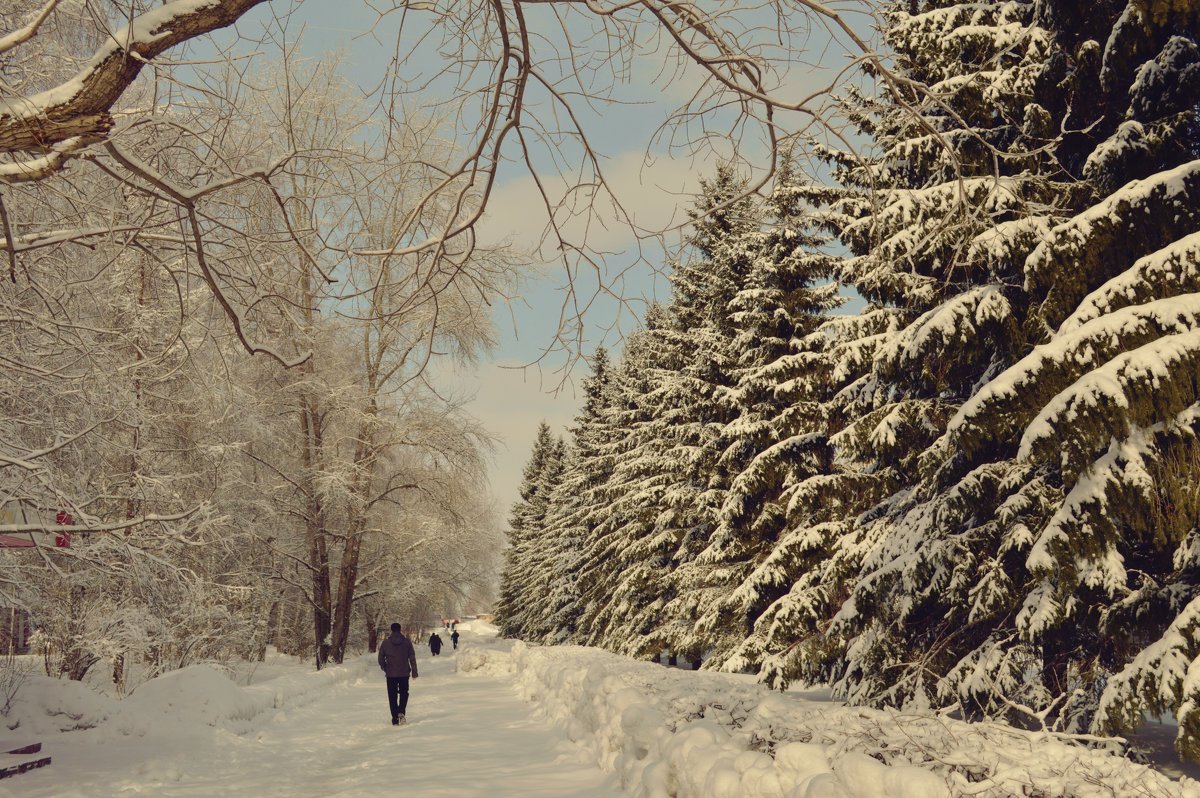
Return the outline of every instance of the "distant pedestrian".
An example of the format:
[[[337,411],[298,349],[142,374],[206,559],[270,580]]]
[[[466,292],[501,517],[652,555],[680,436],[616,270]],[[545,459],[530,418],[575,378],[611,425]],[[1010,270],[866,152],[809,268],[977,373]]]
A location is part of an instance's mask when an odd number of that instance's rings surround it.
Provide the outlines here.
[[[380,644],[378,652],[378,664],[385,673],[387,685],[389,707],[393,725],[399,725],[406,722],[405,714],[409,695],[409,678],[416,679],[418,675],[414,648],[410,640],[402,634],[402,626],[398,623],[391,623],[391,635]]]
[[[432,656],[439,656],[443,643],[443,641],[436,632],[431,634],[429,641],[429,648],[430,646]]]
[[[452,644],[454,649],[456,650],[460,634],[455,630],[451,635]]]

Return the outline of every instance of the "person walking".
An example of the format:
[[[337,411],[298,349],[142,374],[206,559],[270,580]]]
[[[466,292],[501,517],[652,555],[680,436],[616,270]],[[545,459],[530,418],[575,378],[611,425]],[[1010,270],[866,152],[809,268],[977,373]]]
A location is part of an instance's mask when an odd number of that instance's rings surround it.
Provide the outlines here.
[[[430,635],[429,644],[432,656],[438,656],[442,647],[443,642],[439,635],[435,632]]]
[[[392,623],[390,636],[383,640],[378,649],[378,663],[386,676],[389,707],[393,725],[399,725],[406,722],[406,709],[409,696],[409,678],[416,679],[418,674],[414,648],[411,641],[402,633],[402,626],[398,623]]]
[[[459,633],[455,630],[451,635],[452,645],[456,651],[459,638]]]

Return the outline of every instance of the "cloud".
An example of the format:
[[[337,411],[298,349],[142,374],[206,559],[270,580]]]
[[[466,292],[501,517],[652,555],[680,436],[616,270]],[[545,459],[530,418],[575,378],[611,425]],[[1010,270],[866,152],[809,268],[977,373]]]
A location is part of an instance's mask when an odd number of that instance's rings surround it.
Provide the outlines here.
[[[585,242],[590,251],[602,253],[618,253],[634,247],[638,238],[629,223],[646,232],[656,232],[678,224],[686,219],[681,210],[699,188],[698,178],[708,170],[688,159],[657,158],[648,163],[642,150],[628,150],[600,164],[608,190],[580,190],[567,193],[571,185],[558,174],[541,174],[550,202],[554,205],[555,218],[573,244]],[[556,257],[557,241],[547,237],[550,213],[533,177],[527,173],[502,184],[492,195],[480,235],[489,243],[509,239],[518,247],[539,252],[547,261]]]
[[[517,361],[502,360],[479,364],[475,370],[437,376],[440,384],[450,384],[475,397],[465,408],[498,440],[490,475],[491,491],[502,511],[506,512],[517,499],[523,469],[530,455],[539,422],[545,420],[557,434],[561,435],[579,411],[582,398],[576,391],[578,379],[559,388],[558,375],[545,374],[535,367],[521,368]]]

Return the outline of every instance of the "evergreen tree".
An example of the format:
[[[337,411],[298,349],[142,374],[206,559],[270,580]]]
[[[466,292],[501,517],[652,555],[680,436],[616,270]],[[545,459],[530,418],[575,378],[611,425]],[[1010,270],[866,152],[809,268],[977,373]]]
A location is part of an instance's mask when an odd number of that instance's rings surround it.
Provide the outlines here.
[[[671,370],[661,373],[655,401],[660,416],[656,436],[668,444],[664,454],[666,490],[663,511],[658,520],[658,534],[668,534],[677,541],[664,616],[665,645],[672,651],[695,660],[714,649],[714,636],[697,621],[713,611],[728,591],[723,579],[714,579],[713,564],[700,558],[720,523],[720,514],[733,474],[721,462],[727,448],[720,435],[740,412],[733,394],[737,380],[739,348],[735,301],[745,288],[761,249],[762,212],[754,199],[745,195],[745,184],[729,166],[721,166],[711,180],[701,179],[701,193],[689,214],[694,223],[688,245],[691,256],[671,273],[672,299],[667,308],[673,323],[664,327],[664,338],[678,353]]]
[[[500,632],[507,637],[522,638],[525,630],[524,617],[527,597],[524,592],[530,573],[531,560],[537,543],[537,537],[546,507],[546,500],[541,492],[544,482],[544,476],[553,458],[556,445],[548,424],[543,421],[538,428],[529,462],[525,466],[519,493],[520,499],[514,505],[510,514],[508,541],[495,611]]]
[[[810,396],[808,404],[824,431],[806,436],[810,446],[826,441],[834,455],[827,467],[787,484],[780,500],[785,512],[784,533],[761,568],[768,576],[773,569],[799,575],[786,591],[758,617],[754,628],[736,655],[748,664],[760,661],[759,679],[782,690],[795,680],[811,684],[827,684],[842,674],[846,640],[830,631],[830,621],[851,595],[866,549],[862,522],[873,507],[885,507],[881,500],[895,491],[899,479],[890,469],[879,469],[870,426],[858,423],[875,411],[875,375],[870,371],[876,351],[897,332],[900,315],[893,309],[869,307],[858,315],[829,317],[802,345],[814,362],[810,370],[820,375],[818,380],[802,382]]]
[[[1022,288],[1022,258],[1082,193],[1047,150],[1059,130],[1050,120],[1064,108],[1060,87],[1042,78],[1053,43],[1050,31],[1034,22],[1034,2],[926,2],[896,3],[887,14],[886,39],[908,84],[893,88],[880,107],[862,103],[858,116],[877,149],[865,164],[841,158],[840,178],[851,193],[834,204],[845,215],[840,236],[854,254],[842,266],[845,277],[888,320],[871,330],[869,370],[850,390],[857,412],[836,435],[840,460],[862,463],[885,490],[881,501],[854,519],[852,529],[829,530],[838,539],[835,561],[856,570],[847,598],[836,608],[816,655],[835,651],[841,662],[818,664],[850,700],[880,704],[974,702],[976,684],[948,690],[945,676],[992,641],[992,625],[978,614],[977,587],[996,571],[988,552],[998,531],[977,510],[995,497],[984,490],[970,503],[946,487],[965,474],[963,459],[944,437],[948,419],[981,385],[1019,358],[1028,346],[1023,324],[1029,302]],[[971,479],[990,481],[996,474],[973,474]]]
[[[606,509],[587,540],[579,578],[582,602],[578,641],[638,657],[656,655],[667,643],[665,604],[672,598],[670,576],[677,567],[680,542],[666,509],[668,493],[674,488],[677,471],[682,467],[675,441],[664,434],[671,430],[662,417],[665,405],[663,382],[678,376],[683,356],[667,329],[674,323],[666,308],[656,305],[648,309],[644,328],[629,337],[621,367],[613,374],[611,400],[607,413],[614,433],[605,448],[613,472],[595,493]]]
[[[881,124],[877,136],[915,190],[885,190],[881,208],[862,223],[879,232],[856,266],[860,290],[895,307],[923,311],[878,351],[871,370],[897,413],[917,411],[924,431],[882,432],[881,441],[902,440],[911,450],[905,459],[881,457],[881,465],[916,475],[855,526],[863,561],[853,594],[833,622],[848,651],[839,686],[856,701],[947,703],[1029,724],[1102,730],[1135,726],[1145,708],[1179,711],[1181,752],[1196,755],[1195,725],[1180,662],[1190,661],[1191,531],[1198,521],[1184,479],[1168,470],[1192,462],[1195,316],[1187,304],[1197,225],[1197,10],[1188,4],[1118,3],[1082,10],[1074,3],[928,4],[917,14],[895,12],[888,36],[899,52],[924,58],[913,76],[944,91],[942,105],[967,135],[950,138],[945,118],[931,121],[963,176],[951,188],[938,165]],[[931,214],[924,205],[931,192],[965,192],[965,200]],[[891,259],[910,267],[900,279],[874,265]],[[973,111],[972,91],[992,100]],[[1011,138],[995,136],[1010,118]],[[942,278],[921,287],[922,273]],[[969,40],[974,60],[957,47]]]
[[[526,518],[523,570],[515,578],[522,604],[514,615],[521,620],[522,639],[537,642],[548,636],[546,604],[548,600],[549,587],[560,551],[558,532],[554,527],[554,520],[561,502],[560,489],[567,463],[567,446],[563,439],[555,438],[536,484],[532,501]]]
[[[817,250],[822,241],[811,232],[806,203],[786,170],[780,177],[780,186],[762,211],[769,215],[764,226],[739,230],[741,241],[725,243],[726,248],[741,247],[750,263],[747,277],[727,308],[734,333],[729,346],[736,359],[730,372],[736,385],[719,395],[732,417],[713,442],[719,455],[715,467],[725,489],[717,529],[697,561],[717,595],[696,623],[704,648],[714,652],[707,667],[723,666],[735,670],[757,668],[760,657],[744,644],[763,610],[789,588],[802,572],[802,563],[794,556],[785,496],[791,486],[807,477],[831,470],[831,452],[817,395],[824,380],[821,354],[823,338],[813,335],[824,313],[841,304],[836,285],[828,282],[830,258]]]
[[[584,564],[587,599],[582,619],[583,641],[637,656],[657,655],[664,647],[696,659],[705,646],[695,633],[695,621],[706,601],[717,594],[706,586],[706,569],[695,560],[713,532],[728,481],[718,470],[717,436],[735,410],[721,395],[733,387],[733,327],[729,307],[749,272],[750,262],[743,235],[759,227],[750,198],[744,197],[744,185],[729,168],[722,167],[711,181],[702,180],[702,193],[691,215],[697,221],[690,245],[695,257],[678,266],[672,275],[672,301],[665,307],[653,307],[647,314],[646,329],[632,339],[614,383],[613,421],[622,431],[613,441],[613,471],[602,491],[610,513],[591,533]]]
[[[1197,504],[1197,311],[1197,260],[1200,242],[1200,11],[1194,4],[1127,2],[1081,12],[1073,3],[1049,2],[1043,12],[1060,51],[1047,72],[1070,91],[1070,111],[1058,155],[1089,193],[1074,215],[1053,225],[1024,261],[1025,286],[1037,303],[1028,325],[1039,346],[987,384],[952,420],[952,439],[977,468],[1003,474],[995,523],[1003,530],[1004,546],[991,554],[1012,560],[1003,586],[990,588],[990,601],[1012,618],[993,634],[1027,650],[1040,666],[1042,702],[1063,701],[1060,723],[1070,728],[1129,731],[1140,723],[1144,711],[1174,712],[1179,720],[1178,751],[1191,759],[1200,756],[1200,716],[1187,673],[1200,648],[1196,643],[1198,585],[1195,554],[1200,508]]]
[[[600,490],[612,473],[613,465],[608,446],[614,434],[608,421],[611,374],[607,351],[601,347],[592,358],[592,375],[583,382],[584,403],[570,431],[572,439],[562,478],[552,500],[552,509],[546,525],[548,546],[552,547],[549,570],[541,608],[543,636],[546,642],[564,642],[575,635],[581,610],[578,580],[585,543],[608,511]]]

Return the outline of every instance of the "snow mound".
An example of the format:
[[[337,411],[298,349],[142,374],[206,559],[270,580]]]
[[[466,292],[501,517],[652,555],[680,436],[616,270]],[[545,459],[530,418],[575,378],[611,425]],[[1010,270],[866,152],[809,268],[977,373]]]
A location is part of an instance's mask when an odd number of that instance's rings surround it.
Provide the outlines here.
[[[377,667],[374,655],[368,655],[339,666],[330,666],[318,672],[299,670],[247,687],[240,687],[220,668],[209,665],[196,665],[169,672],[143,683],[123,701],[107,697],[78,682],[31,674],[22,685],[9,712],[0,719],[10,731],[19,729],[36,734],[89,730],[100,736],[143,736],[180,733],[214,726],[240,735],[254,729],[277,710],[310,703],[337,686],[365,676]]]
[[[479,637],[497,637],[499,633],[498,627],[486,621],[479,619],[472,619],[461,623],[457,626],[461,632],[470,632]]]
[[[745,677],[718,673],[678,671],[593,649],[569,646],[539,647],[516,643],[511,658],[519,691],[606,771],[617,773],[630,795],[657,798],[944,798],[963,796],[999,798],[1016,795],[1041,795],[1080,798],[1120,795],[1152,795],[1158,798],[1200,798],[1200,784],[1187,778],[1178,780],[1105,751],[1087,748],[1051,734],[1026,732],[996,723],[967,723],[940,716],[847,707],[825,701],[810,701],[797,694],[775,693]]]
[[[456,669],[458,673],[491,676],[511,675],[514,671],[514,665],[512,655],[504,651],[471,646],[460,649],[456,657]]]
[[[261,709],[250,692],[238,686],[224,673],[211,665],[194,665],[182,669],[166,673],[141,685],[124,701],[123,709],[140,714],[161,713],[172,717],[187,718],[213,727],[231,719],[242,720],[254,717]]]
[[[18,729],[40,735],[93,728],[100,725],[113,716],[120,703],[104,696],[79,682],[60,680],[32,673],[23,679],[9,712],[1,719],[8,730]]]

